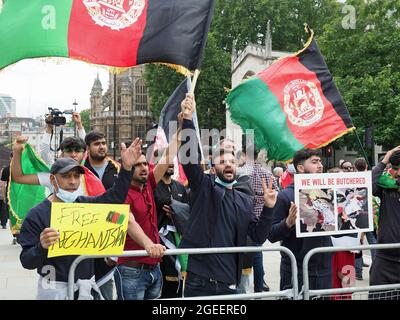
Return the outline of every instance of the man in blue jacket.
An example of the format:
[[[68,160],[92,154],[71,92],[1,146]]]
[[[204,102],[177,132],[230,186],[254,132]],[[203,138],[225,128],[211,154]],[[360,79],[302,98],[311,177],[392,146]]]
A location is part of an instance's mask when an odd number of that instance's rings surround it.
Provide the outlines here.
[[[295,228],[297,212],[297,208],[294,202],[294,185],[293,183],[279,193],[274,210],[272,225],[268,238],[272,242],[281,241],[281,245],[291,250],[296,257],[298,272],[298,277],[299,289],[303,284],[302,264],[304,257],[311,249],[318,247],[327,247],[332,246],[331,238],[328,236],[297,238]],[[315,254],[311,259],[309,265],[309,273],[310,289],[318,289],[331,288],[332,279],[332,257],[331,253]],[[296,152],[293,159],[293,164],[297,173],[301,174],[314,173],[322,173],[323,167],[321,160],[321,154],[320,150],[303,149]],[[292,288],[292,276],[290,260],[288,256],[281,252],[280,281],[280,290]]]
[[[200,166],[198,147],[192,116],[195,106],[194,97],[189,93],[181,105],[183,115],[182,136],[184,140],[180,150],[180,159],[189,182],[191,193],[191,216],[181,244],[183,248],[228,247],[246,246],[246,238],[248,234],[256,243],[262,243],[266,240],[271,225],[272,209],[276,200],[276,193],[272,188],[272,184],[267,188],[264,181],[265,206],[258,220],[253,213],[252,197],[236,188],[236,159],[231,149],[218,148],[213,154],[212,164],[216,175],[205,175]],[[236,294],[236,288],[240,281],[243,264],[243,254],[202,254],[200,255],[190,255],[188,265],[184,293],[184,297],[231,294]]]

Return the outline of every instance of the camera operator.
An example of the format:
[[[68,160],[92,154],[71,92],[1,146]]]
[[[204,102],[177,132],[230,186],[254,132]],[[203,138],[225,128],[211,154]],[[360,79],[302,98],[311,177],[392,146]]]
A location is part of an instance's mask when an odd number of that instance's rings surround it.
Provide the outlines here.
[[[54,112],[55,109],[49,109],[51,110],[50,114],[46,118],[46,131],[44,134],[42,142],[40,144],[40,156],[47,164],[52,165],[54,162],[53,152],[57,152],[58,150],[51,152],[51,143],[52,137],[54,133],[54,127],[56,126],[65,124],[65,117],[60,117],[61,112],[57,111]],[[72,121],[76,124],[78,137],[84,140],[86,135],[86,133],[82,123],[80,114],[77,112],[72,112]],[[64,113],[68,113],[68,111],[64,111]],[[55,139],[58,137],[54,137]],[[56,122],[55,119],[56,116]]]

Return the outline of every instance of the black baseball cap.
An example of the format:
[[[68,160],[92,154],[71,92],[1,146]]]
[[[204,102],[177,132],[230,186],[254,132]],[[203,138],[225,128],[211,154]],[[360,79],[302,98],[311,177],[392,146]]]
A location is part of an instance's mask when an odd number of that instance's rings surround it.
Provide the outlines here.
[[[76,160],[72,159],[73,158],[63,157],[65,158],[60,158],[56,160],[56,161],[52,166],[50,172],[51,174],[62,173],[66,173],[76,168],[77,168],[80,173],[83,174],[85,173],[84,169],[79,164]]]

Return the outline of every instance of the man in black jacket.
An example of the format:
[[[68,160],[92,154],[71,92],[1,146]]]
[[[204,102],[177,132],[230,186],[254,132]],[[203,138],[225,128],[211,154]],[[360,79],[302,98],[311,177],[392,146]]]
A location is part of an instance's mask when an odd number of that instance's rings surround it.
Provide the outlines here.
[[[381,200],[379,219],[378,236],[378,244],[400,243],[400,197],[399,188],[395,189],[382,188],[378,183],[379,178],[389,163],[391,164],[391,168],[390,172],[393,179],[397,180],[400,187],[400,145],[388,152],[380,163],[372,170],[372,179],[373,195],[378,196]],[[400,249],[387,249],[383,250],[376,250],[376,254],[370,270],[370,285],[380,285],[400,283]],[[399,299],[398,295],[391,299]]]
[[[272,188],[272,183],[267,190],[264,182],[264,196],[266,205],[258,220],[253,213],[252,198],[239,190],[235,189],[236,179],[236,160],[232,150],[218,148],[213,154],[213,164],[216,175],[207,175],[202,172],[200,165],[198,147],[192,116],[195,106],[194,97],[189,94],[182,103],[183,123],[182,137],[184,141],[180,151],[180,159],[189,182],[191,193],[191,215],[180,247],[188,248],[221,247],[229,247],[246,246],[246,239],[248,234],[256,243],[262,243],[266,240],[271,224],[272,209],[276,200],[276,193]],[[230,294],[235,294],[237,286],[240,282],[243,264],[243,254],[203,254],[189,256],[188,269],[184,292],[184,296],[200,296]],[[189,159],[185,157],[189,150]]]
[[[114,186],[103,194],[95,197],[88,197],[79,194],[80,176],[85,170],[74,160],[70,158],[60,158],[52,165],[50,178],[54,188],[54,193],[29,211],[22,225],[20,236],[20,243],[22,247],[20,258],[23,267],[29,269],[37,269],[37,273],[41,276],[38,287],[38,299],[66,299],[67,284],[69,268],[77,256],[66,256],[47,258],[48,248],[59,240],[59,234],[56,229],[50,228],[51,210],[51,202],[98,203],[123,203],[127,195],[132,177],[132,165],[141,154],[139,138],[127,150],[123,144],[121,155],[123,162],[123,168]],[[151,242],[135,221],[132,215],[130,215],[128,229],[129,235],[141,244],[149,254],[158,257],[162,255],[165,248]],[[88,259],[80,263],[75,274],[75,281],[81,280],[86,281],[85,296],[90,298],[91,290],[99,291],[94,279],[93,259]],[[53,279],[49,279],[49,273],[54,272]],[[80,297],[84,294],[79,291]]]
[[[291,250],[296,257],[298,272],[298,278],[299,288],[301,288],[303,283],[302,265],[304,257],[311,249],[318,247],[325,247],[332,246],[331,238],[327,236],[301,238],[297,238],[295,228],[297,212],[297,208],[294,202],[294,184],[291,184],[285,189],[278,193],[278,197],[274,211],[271,230],[268,237],[271,242],[281,241],[281,245]],[[311,259],[309,265],[309,271],[310,289],[316,289],[331,288],[332,278],[332,255],[328,253],[314,255]],[[321,160],[321,154],[320,150],[303,149],[296,152],[293,159],[293,164],[297,173],[322,173],[323,167]],[[280,281],[280,290],[292,288],[292,276],[290,258],[285,254],[281,252]]]

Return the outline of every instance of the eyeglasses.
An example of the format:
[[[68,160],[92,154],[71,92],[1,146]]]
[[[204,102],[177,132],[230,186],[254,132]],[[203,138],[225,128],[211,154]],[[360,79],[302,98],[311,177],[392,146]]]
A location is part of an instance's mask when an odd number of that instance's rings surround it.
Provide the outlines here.
[[[86,151],[82,148],[77,147],[75,148],[65,148],[63,151],[63,152],[70,153],[74,152],[77,153]]]
[[[343,170],[352,171],[353,169],[353,167],[349,166],[345,166],[344,165]]]

